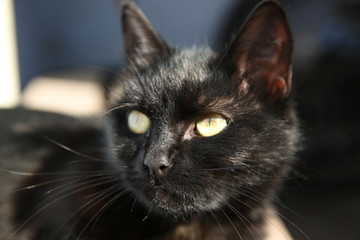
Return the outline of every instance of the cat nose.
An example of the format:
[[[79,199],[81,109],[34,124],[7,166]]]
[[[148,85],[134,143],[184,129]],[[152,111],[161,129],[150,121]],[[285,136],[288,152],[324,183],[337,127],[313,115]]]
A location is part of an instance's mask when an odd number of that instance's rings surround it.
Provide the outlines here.
[[[161,157],[159,158],[158,158],[150,160],[146,159],[144,162],[145,165],[149,168],[150,172],[153,176],[160,177],[161,177],[165,176],[172,166],[172,163],[165,157]]]

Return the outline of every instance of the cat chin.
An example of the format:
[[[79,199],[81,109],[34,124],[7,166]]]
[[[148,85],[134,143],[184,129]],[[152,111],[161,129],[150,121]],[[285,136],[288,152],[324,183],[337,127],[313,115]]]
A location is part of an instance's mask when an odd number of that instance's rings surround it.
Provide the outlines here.
[[[212,211],[216,211],[225,206],[229,200],[228,196],[233,193],[226,190],[230,190],[233,188],[225,187],[221,188],[219,183],[220,179],[218,177],[216,183],[206,182],[208,183],[197,188],[197,187],[185,185],[179,180],[177,181],[169,179],[155,183],[148,175],[135,171],[127,171],[122,174],[123,182],[127,189],[133,197],[146,211],[150,212],[150,215],[156,215],[161,216],[170,221],[173,220],[176,222],[191,218],[196,215],[200,215],[208,213]]]
[[[153,187],[145,193],[143,192],[139,193],[139,191],[133,192],[137,197],[149,211],[155,214],[163,216],[169,219],[177,220],[182,219],[182,220],[187,219],[195,215],[198,215],[207,212],[219,209],[227,199],[217,194],[217,196],[212,196],[208,193],[201,193],[197,192],[196,194],[192,193],[180,192],[170,192],[163,187]]]

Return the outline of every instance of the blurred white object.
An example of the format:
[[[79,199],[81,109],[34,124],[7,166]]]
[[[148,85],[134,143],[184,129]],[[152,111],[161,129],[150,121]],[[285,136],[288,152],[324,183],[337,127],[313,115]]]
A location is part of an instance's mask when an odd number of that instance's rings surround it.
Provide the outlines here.
[[[270,208],[266,210],[267,212],[266,216],[265,223],[266,228],[265,229],[266,233],[265,240],[293,240],[293,239],[282,220],[281,219],[276,211],[277,210],[271,209]]]
[[[16,34],[13,0],[0,0],[0,57],[0,107],[9,108],[17,106],[19,102],[20,98],[20,87],[18,65]]]
[[[32,79],[24,90],[22,100],[22,104],[25,108],[58,113],[75,116],[94,116],[99,115],[105,111],[105,99],[102,87],[101,86],[101,75],[95,71],[88,71],[78,70],[76,71],[67,71],[40,76]]]

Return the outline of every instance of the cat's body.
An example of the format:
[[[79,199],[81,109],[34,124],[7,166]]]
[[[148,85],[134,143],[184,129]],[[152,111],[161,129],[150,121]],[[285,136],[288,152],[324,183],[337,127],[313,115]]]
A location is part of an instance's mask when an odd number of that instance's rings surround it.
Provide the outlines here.
[[[62,132],[62,139],[55,139],[77,152],[55,148],[44,160],[37,174],[25,180],[22,187],[34,186],[30,189],[18,192],[15,197],[16,218],[19,228],[15,229],[13,237],[30,228],[31,239],[82,239],[86,240],[99,239],[174,239],[194,240],[249,239],[262,239],[266,236],[263,228],[267,210],[272,208],[271,202],[284,177],[288,172],[295,157],[298,137],[296,119],[289,97],[291,76],[292,40],[284,11],[277,2],[267,1],[258,6],[240,33],[223,53],[218,55],[207,49],[178,50],[168,47],[137,7],[130,3],[123,3],[123,23],[128,65],[123,75],[109,86],[107,121],[104,128],[77,128]]]

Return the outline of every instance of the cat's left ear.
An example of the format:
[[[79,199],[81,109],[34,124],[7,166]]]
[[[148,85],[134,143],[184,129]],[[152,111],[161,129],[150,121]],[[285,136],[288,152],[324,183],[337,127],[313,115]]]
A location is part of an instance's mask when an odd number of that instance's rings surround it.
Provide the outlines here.
[[[291,86],[293,43],[292,35],[288,23],[286,13],[279,3],[271,0],[272,1],[264,1],[257,6],[253,12],[248,18],[238,36],[235,38],[227,52],[227,56],[234,70],[233,77],[246,91],[253,90],[263,93],[270,102],[274,102],[285,98],[289,95]]]
[[[137,69],[141,69],[147,67],[157,60],[165,58],[169,55],[170,49],[166,43],[156,31],[149,21],[140,9],[133,3],[129,1],[124,1],[122,4],[122,25],[125,44],[125,49],[127,60],[127,65],[130,67],[134,67]]]

